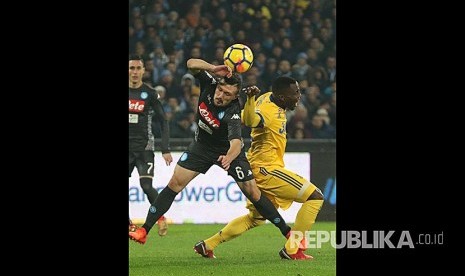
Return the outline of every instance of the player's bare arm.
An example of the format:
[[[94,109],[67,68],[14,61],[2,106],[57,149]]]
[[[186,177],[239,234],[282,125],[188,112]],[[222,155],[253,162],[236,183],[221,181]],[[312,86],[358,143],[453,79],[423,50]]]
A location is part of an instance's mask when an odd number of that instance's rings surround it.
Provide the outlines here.
[[[214,65],[207,62],[201,59],[196,59],[192,58],[187,61],[187,66],[190,71],[195,75],[196,74],[201,70],[204,70],[219,76],[224,77],[224,76],[228,77],[228,78],[232,76],[232,69],[225,65]]]
[[[245,125],[249,127],[256,127],[260,124],[261,118],[256,112],[255,114],[255,96],[259,94],[260,93],[260,89],[258,87],[254,86],[250,86],[243,89],[243,90],[247,96],[247,99],[244,108],[243,112],[242,119]]]
[[[240,139],[232,139],[230,142],[230,147],[226,155],[220,155],[217,161],[221,162],[223,169],[227,171],[229,168],[232,161],[240,154],[241,150],[242,143]]]

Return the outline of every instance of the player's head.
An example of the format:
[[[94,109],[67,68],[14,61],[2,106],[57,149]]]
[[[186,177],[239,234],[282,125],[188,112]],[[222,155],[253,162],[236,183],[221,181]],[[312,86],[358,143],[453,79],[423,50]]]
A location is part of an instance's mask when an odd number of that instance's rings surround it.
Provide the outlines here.
[[[278,106],[282,108],[290,110],[294,110],[298,103],[301,97],[300,87],[297,81],[293,78],[284,76],[280,76],[274,81],[272,85],[272,89],[273,95]]]
[[[226,106],[230,104],[234,100],[238,98],[239,92],[242,86],[242,81],[240,75],[234,72],[231,77],[225,77],[217,79],[218,83],[215,91],[214,98],[214,106]]]
[[[138,55],[130,55],[129,58],[129,85],[132,86],[137,86],[143,83],[142,82],[143,75],[145,71],[144,63],[142,57]]]

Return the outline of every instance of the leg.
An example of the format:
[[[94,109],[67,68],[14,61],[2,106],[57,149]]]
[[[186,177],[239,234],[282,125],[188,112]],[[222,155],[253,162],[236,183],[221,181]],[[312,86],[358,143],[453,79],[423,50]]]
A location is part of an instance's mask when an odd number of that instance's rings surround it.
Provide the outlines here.
[[[285,221],[268,198],[261,193],[257,186],[249,163],[245,156],[245,152],[241,152],[241,154],[232,162],[228,172],[235,180],[246,197],[250,200],[261,215],[280,229],[281,233],[285,236],[288,234],[291,228],[287,225]]]
[[[139,154],[137,161],[137,167],[139,174],[139,179],[140,185],[144,193],[146,194],[150,204],[153,204],[158,195],[158,191],[153,187],[154,165],[154,152],[150,150],[147,150]],[[168,227],[165,216],[161,216],[157,222],[158,228],[158,234],[161,236],[165,236],[167,233]]]
[[[130,178],[132,174],[133,168],[134,170],[136,160],[136,156],[134,152],[129,151],[129,162],[128,177]],[[135,232],[136,227],[132,222],[131,218],[130,220],[130,216],[128,213],[129,223],[129,230],[130,232],[134,230]]]
[[[177,194],[184,189],[186,185],[200,173],[193,171],[184,168],[178,165],[176,165],[173,175],[168,184],[162,191],[154,202],[149,209],[146,221],[142,227],[146,229],[148,233],[155,223],[162,215],[168,211]]]
[[[287,259],[308,259],[312,257],[304,254],[301,243],[306,241],[302,241],[306,231],[310,230],[314,223],[323,203],[323,196],[320,190],[313,184],[304,178],[284,168],[275,169],[268,171],[263,167],[257,175],[257,181],[260,181],[258,185],[262,189],[266,189],[266,193],[271,193],[274,197],[278,205],[285,210],[294,202],[298,202],[303,203],[297,215],[295,223],[290,234],[291,236],[287,241],[284,248],[279,252],[281,257]]]
[[[200,241],[194,248],[195,251],[200,254],[204,257],[212,258],[213,254],[213,250],[221,243],[231,240],[239,236],[243,233],[253,228],[264,224],[265,220],[258,212],[249,200],[247,203],[247,208],[250,210],[248,214],[243,216],[238,217],[231,221],[220,231],[214,235],[204,241]],[[199,250],[198,245],[202,246],[201,244],[203,242],[206,250]]]
[[[308,199],[303,203],[297,214],[295,223],[291,231],[290,236],[285,245],[285,252],[289,255],[298,254],[300,250],[304,251],[307,247],[305,237],[305,232],[310,230],[314,223],[323,203],[323,196],[319,189],[315,189]]]
[[[154,151],[144,151],[137,154],[136,165],[139,175],[139,179],[140,185],[144,193],[146,194],[150,204],[153,204],[158,195],[157,190],[153,186],[152,181],[153,183],[154,171]]]
[[[200,173],[198,172],[192,171],[184,168],[178,165],[176,165],[173,175],[168,184],[160,193],[154,203],[150,207],[146,219],[145,223],[135,232],[129,233],[130,238],[140,243],[144,244],[147,236],[151,229],[159,218],[168,211],[177,194],[193,179]]]
[[[287,236],[291,229],[286,223],[276,208],[267,197],[262,194],[258,188],[256,184],[254,179],[248,181],[242,182],[237,182],[242,191],[246,196],[250,200],[261,215],[272,223],[279,228],[283,236]]]

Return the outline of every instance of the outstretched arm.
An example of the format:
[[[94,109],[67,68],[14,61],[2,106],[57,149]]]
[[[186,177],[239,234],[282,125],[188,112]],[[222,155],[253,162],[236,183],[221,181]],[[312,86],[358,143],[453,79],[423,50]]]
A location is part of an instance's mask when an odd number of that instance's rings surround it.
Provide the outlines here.
[[[260,89],[258,87],[254,86],[250,86],[243,89],[245,92],[247,96],[247,98],[246,102],[244,106],[243,114],[242,118],[245,125],[249,127],[255,127],[259,126],[262,121],[262,118],[256,113],[255,112],[255,95],[257,95],[260,93]]]
[[[228,66],[224,65],[214,65],[207,62],[201,59],[198,59],[192,58],[187,61],[187,66],[190,71],[195,75],[196,74],[201,70],[204,70],[214,74],[222,77],[226,76],[227,77],[231,77],[232,75],[232,71]]]

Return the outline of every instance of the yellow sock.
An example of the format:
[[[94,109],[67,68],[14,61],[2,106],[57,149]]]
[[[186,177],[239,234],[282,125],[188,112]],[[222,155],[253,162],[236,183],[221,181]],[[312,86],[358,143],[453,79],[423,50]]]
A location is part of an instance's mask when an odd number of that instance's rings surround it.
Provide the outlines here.
[[[246,231],[254,227],[262,224],[266,221],[261,221],[257,219],[253,219],[251,215],[249,214],[237,218],[229,222],[222,230],[211,237],[205,240],[206,245],[208,250],[212,250],[216,247],[221,243],[228,241],[239,236]]]
[[[292,228],[291,233],[291,237],[287,241],[285,245],[286,252],[289,254],[293,254],[297,253],[298,248],[301,241],[305,236],[305,231],[309,231],[314,223],[324,200],[309,200],[303,203],[297,214],[294,226]]]

